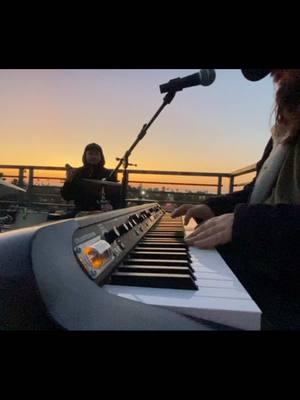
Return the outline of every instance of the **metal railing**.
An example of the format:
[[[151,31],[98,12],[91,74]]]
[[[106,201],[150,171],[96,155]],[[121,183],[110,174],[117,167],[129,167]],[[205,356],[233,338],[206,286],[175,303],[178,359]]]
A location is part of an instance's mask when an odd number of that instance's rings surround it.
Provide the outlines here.
[[[250,173],[255,171],[255,164],[249,166],[230,173],[220,172],[199,172],[177,171],[145,170],[128,170],[128,178],[129,184],[175,185],[180,186],[208,187],[216,189],[216,194],[210,193],[205,193],[205,196],[221,195],[224,184],[224,179],[229,179],[228,193],[232,193],[237,187],[243,186],[247,183],[235,183],[236,178]],[[0,172],[3,178],[13,179],[18,186],[27,188],[27,200],[32,204],[42,204],[33,200],[38,196],[51,197],[52,202],[48,204],[54,207],[57,206],[68,207],[71,206],[62,200],[58,189],[57,194],[53,193],[49,194],[36,192],[37,187],[35,184],[37,180],[60,181],[61,183],[65,180],[64,176],[38,176],[34,174],[38,171],[57,171],[65,172],[67,168],[61,167],[26,165],[0,165]],[[148,175],[194,177],[209,177],[214,179],[214,182],[180,182],[153,180],[137,180],[131,179],[131,175]],[[3,170],[11,170],[16,173],[4,173]],[[59,189],[58,186],[53,185],[49,187]],[[56,198],[59,199],[57,203],[52,200]],[[122,175],[122,169],[118,172]],[[181,201],[175,201],[177,204]],[[28,172],[27,176],[24,175]]]
[[[256,171],[256,164],[251,164],[253,165],[250,165],[241,169],[235,171],[231,173],[229,187],[229,193],[230,193],[234,192],[234,188],[236,187],[245,186],[245,185],[250,182],[235,183],[235,178],[246,175],[248,174]]]

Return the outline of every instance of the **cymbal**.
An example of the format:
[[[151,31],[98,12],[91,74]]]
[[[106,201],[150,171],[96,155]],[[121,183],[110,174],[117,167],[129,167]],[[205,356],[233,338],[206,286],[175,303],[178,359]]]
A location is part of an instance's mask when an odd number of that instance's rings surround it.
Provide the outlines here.
[[[89,179],[83,179],[81,180],[87,183],[90,183],[92,185],[103,186],[108,186],[121,187],[121,183],[117,182],[107,181],[103,180]]]
[[[91,215],[100,214],[104,212],[100,210],[96,210],[94,211],[82,211],[78,212],[75,216],[76,218],[79,217],[87,216]]]
[[[1,197],[3,195],[15,193],[19,191],[24,192],[26,192],[26,190],[17,186],[7,182],[0,178],[0,193]]]

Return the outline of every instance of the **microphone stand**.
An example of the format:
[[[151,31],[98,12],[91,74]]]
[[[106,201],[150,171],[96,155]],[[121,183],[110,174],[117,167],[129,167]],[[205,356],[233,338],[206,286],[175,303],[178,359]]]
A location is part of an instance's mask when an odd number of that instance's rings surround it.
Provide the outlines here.
[[[148,123],[144,124],[142,128],[134,142],[131,146],[125,153],[123,157],[118,160],[120,160],[115,169],[110,173],[109,178],[117,173],[122,164],[123,166],[123,173],[121,191],[121,207],[124,208],[126,207],[126,203],[128,183],[128,173],[127,169],[129,164],[129,158],[133,150],[137,145],[144,137],[146,135],[147,131],[154,121],[165,107],[166,105],[171,103],[175,96],[176,91],[169,91],[163,99],[163,103]]]

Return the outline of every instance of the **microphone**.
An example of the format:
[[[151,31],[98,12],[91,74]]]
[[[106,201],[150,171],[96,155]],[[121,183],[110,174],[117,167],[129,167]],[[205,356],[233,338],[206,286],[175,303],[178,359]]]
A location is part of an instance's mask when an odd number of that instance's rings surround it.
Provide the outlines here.
[[[251,81],[258,81],[266,77],[271,71],[272,70],[262,69],[241,69],[242,73],[246,79],[247,79]]]
[[[171,92],[175,92],[180,91],[185,88],[200,85],[204,86],[208,86],[212,84],[215,80],[216,76],[215,70],[211,69],[203,69],[197,73],[187,76],[183,78],[176,78],[171,80],[167,83],[160,85],[160,93]]]

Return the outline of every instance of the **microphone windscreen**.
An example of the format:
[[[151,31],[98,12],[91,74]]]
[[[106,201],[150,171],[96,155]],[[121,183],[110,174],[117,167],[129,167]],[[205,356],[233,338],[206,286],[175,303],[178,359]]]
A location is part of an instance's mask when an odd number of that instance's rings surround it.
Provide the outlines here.
[[[216,74],[214,69],[202,69],[204,70],[200,70],[199,74],[201,78],[201,84],[204,86],[208,86],[212,84],[215,80],[216,78]]]

